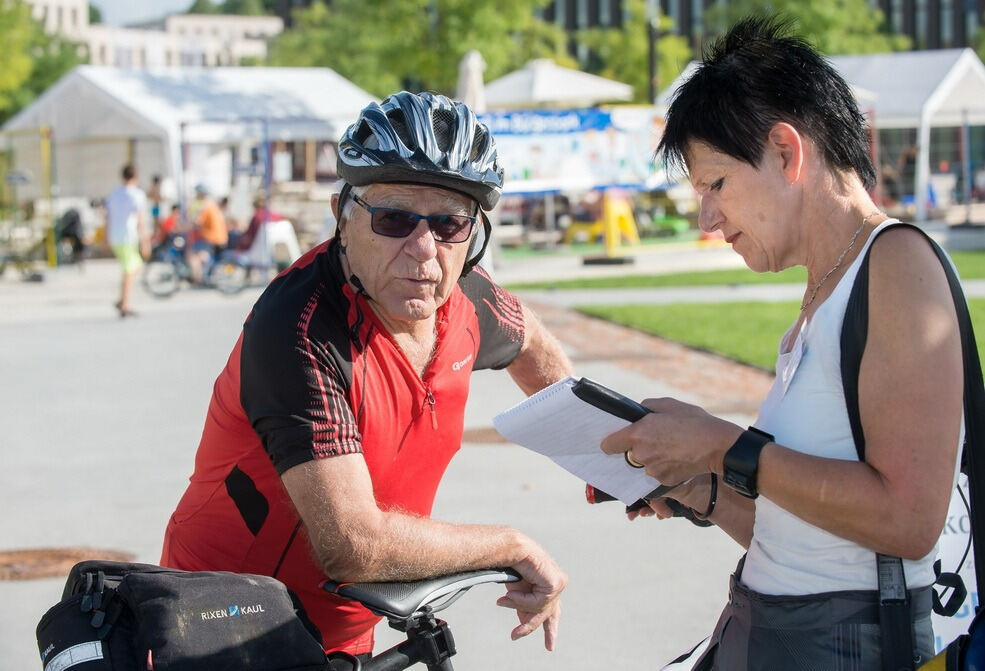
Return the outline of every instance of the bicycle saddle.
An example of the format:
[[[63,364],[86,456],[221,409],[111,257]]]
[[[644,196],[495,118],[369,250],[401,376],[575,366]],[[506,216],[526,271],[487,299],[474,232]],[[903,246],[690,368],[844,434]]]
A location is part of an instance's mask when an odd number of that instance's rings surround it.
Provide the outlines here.
[[[436,612],[448,606],[467,590],[476,585],[488,583],[507,583],[519,580],[520,576],[511,569],[485,569],[447,575],[424,580],[404,582],[340,583],[328,580],[321,584],[323,589],[344,598],[360,602],[373,613],[394,620],[405,620],[409,619],[443,597],[448,597],[447,601],[430,608],[430,612]]]

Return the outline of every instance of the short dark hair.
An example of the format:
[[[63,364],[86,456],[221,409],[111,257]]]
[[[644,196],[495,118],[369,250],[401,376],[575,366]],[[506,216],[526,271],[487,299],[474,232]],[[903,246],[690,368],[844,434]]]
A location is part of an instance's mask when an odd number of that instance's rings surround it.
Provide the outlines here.
[[[718,151],[754,166],[759,165],[770,129],[778,122],[786,122],[813,141],[830,167],[856,172],[866,188],[873,188],[877,177],[868,150],[869,137],[866,122],[848,85],[830,63],[801,38],[790,35],[790,20],[773,16],[746,18],[736,24],[714,44],[694,73],[676,92],[666,116],[666,126],[656,152],[671,170],[686,170],[686,151],[690,141],[702,141]]]
[[[137,174],[135,166],[132,164],[127,164],[122,167],[121,174],[123,181],[129,181],[133,179]]]

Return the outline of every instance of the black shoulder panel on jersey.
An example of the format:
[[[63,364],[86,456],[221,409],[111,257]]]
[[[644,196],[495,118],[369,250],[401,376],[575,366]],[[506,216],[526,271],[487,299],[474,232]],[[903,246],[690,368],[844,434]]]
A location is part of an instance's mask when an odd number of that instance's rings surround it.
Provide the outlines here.
[[[473,271],[459,280],[459,287],[474,306],[478,320],[480,331],[480,342],[479,351],[474,368],[479,369],[491,368],[500,369],[510,364],[518,355],[524,339],[524,321],[522,307],[516,296],[496,285],[480,267],[476,267]]]
[[[278,471],[282,473],[290,467],[321,456],[361,451],[361,440],[349,401],[353,367],[347,319],[348,302],[342,291],[343,281],[339,265],[337,245],[333,240],[306,262],[298,264],[276,278],[262,294],[244,328],[240,367],[241,377],[240,398],[246,414]]]

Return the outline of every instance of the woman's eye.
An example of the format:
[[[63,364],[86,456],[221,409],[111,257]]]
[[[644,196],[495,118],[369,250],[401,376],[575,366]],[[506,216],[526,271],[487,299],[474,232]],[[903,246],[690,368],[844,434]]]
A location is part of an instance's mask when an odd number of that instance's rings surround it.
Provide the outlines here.
[[[717,191],[721,190],[724,182],[724,178],[720,178],[711,184],[709,188],[713,191]]]

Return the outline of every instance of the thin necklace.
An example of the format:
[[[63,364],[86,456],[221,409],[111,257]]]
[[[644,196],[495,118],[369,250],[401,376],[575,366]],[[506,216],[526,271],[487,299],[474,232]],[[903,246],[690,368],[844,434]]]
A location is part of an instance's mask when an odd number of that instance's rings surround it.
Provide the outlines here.
[[[840,268],[846,256],[851,250],[856,242],[859,235],[867,223],[869,219],[877,215],[881,214],[881,211],[876,210],[863,218],[861,223],[854,233],[849,244],[841,254],[836,263],[821,279],[815,286],[809,298],[801,305],[801,312],[804,312],[812,303],[815,299],[819,290],[828,278],[833,273]]]

